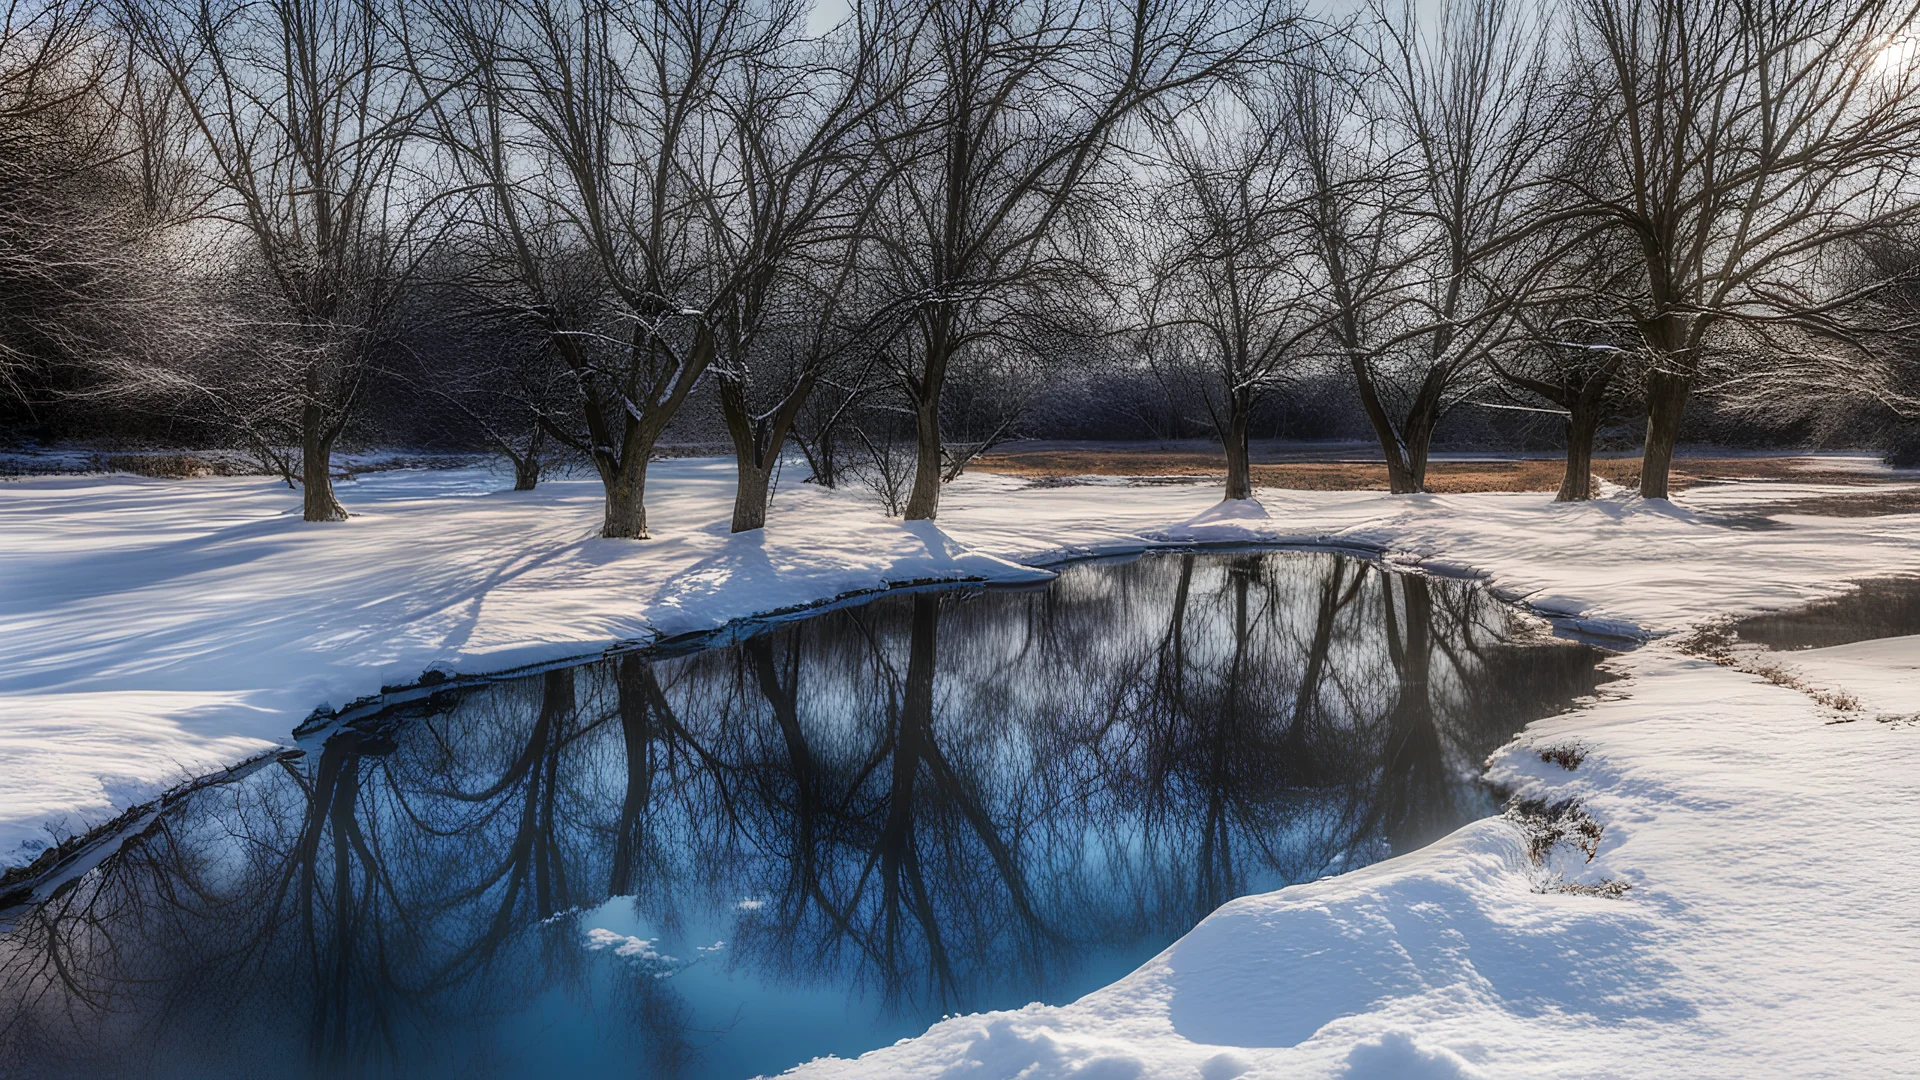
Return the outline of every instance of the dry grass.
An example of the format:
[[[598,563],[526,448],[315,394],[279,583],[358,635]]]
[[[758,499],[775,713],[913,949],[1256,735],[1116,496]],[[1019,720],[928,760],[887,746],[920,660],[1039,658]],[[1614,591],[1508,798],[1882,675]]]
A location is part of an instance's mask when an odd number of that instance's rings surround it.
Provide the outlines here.
[[[1129,447],[1014,451],[982,455],[970,468],[1038,480],[1078,476],[1224,476],[1224,458],[1217,453]],[[1429,465],[1428,483],[1435,492],[1557,491],[1564,472],[1564,463],[1556,459],[1523,460],[1439,461]],[[1708,457],[1677,459],[1670,484],[1677,491],[1705,483],[1733,479],[1793,480],[1803,482],[1862,484],[1872,480],[1857,472],[1808,469],[1804,457]],[[1251,467],[1256,486],[1316,490],[1387,490],[1385,464],[1352,460],[1256,462]],[[1639,482],[1639,457],[1596,457],[1593,474],[1615,483],[1631,487]]]
[[[1538,749],[1538,754],[1543,761],[1556,764],[1569,771],[1575,770],[1585,759],[1585,748],[1576,744],[1561,744]]]
[[[1597,857],[1604,829],[1575,799],[1552,803],[1530,799],[1513,801],[1507,806],[1504,816],[1522,830],[1527,840],[1529,856],[1539,871],[1548,871],[1553,849],[1566,844],[1583,854],[1588,864]],[[1620,898],[1632,887],[1630,882],[1614,878],[1603,878],[1594,883],[1567,882],[1557,876],[1538,875],[1533,883],[1536,891],[1583,895],[1612,899]]]
[[[1569,883],[1561,883],[1558,888],[1559,893],[1590,896],[1607,899],[1617,899],[1625,895],[1632,887],[1631,883],[1622,879],[1606,878],[1595,884]]]
[[[1583,853],[1588,863],[1596,857],[1603,833],[1602,827],[1573,800],[1550,804],[1537,800],[1519,800],[1508,806],[1504,816],[1523,830],[1527,836],[1530,856],[1536,864],[1544,865],[1556,844],[1569,844]]]

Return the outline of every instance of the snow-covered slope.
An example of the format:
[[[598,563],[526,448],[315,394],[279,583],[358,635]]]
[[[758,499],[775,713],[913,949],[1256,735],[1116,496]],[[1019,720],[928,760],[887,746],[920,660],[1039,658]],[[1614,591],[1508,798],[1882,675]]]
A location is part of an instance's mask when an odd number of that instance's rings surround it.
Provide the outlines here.
[[[1903,636],[1855,642],[1843,645],[1771,655],[1753,662],[1785,672],[1809,689],[1833,695],[1850,695],[1858,704],[1858,711],[1920,723],[1920,636]]]
[[[53,835],[91,825],[185,777],[282,741],[309,711],[414,679],[430,664],[477,672],[592,652],[612,642],[690,631],[896,582],[1034,577],[1036,564],[1160,544],[1257,540],[1352,545],[1441,571],[1485,574],[1502,593],[1599,631],[1654,636],[1715,615],[1789,606],[1865,577],[1920,570],[1920,517],[1794,519],[1775,529],[1709,511],[1767,498],[1765,485],[1736,485],[1682,497],[1678,507],[1618,496],[1587,505],[1553,505],[1545,495],[1428,496],[1262,491],[1259,505],[1218,505],[1217,488],[1176,486],[1028,488],[1006,477],[966,476],[948,491],[939,527],[884,521],[864,499],[794,485],[781,493],[765,534],[729,536],[731,474],[724,461],[659,463],[648,487],[653,542],[598,541],[598,485],[568,480],[516,495],[480,470],[382,474],[343,488],[353,521],[304,525],[295,492],[255,479],[34,478],[0,484],[0,867],[26,860]],[[1656,643],[1613,662],[1626,677],[1593,706],[1537,725],[1495,759],[1494,774],[1541,808],[1575,801],[1600,831],[1594,859],[1565,844],[1541,865],[1518,825],[1483,821],[1430,848],[1358,872],[1229,904],[1135,974],[1070,1006],[945,1021],[923,1037],[852,1061],[813,1062],[806,1075],[1037,1076],[1897,1076],[1920,1052],[1920,1027],[1903,1020],[1920,982],[1920,912],[1909,900],[1920,859],[1920,729],[1861,716],[1849,724],[1802,693]],[[1790,656],[1836,685],[1858,680],[1879,712],[1899,712],[1912,650],[1853,647]],[[1585,756],[1572,771],[1541,759],[1543,747]]]

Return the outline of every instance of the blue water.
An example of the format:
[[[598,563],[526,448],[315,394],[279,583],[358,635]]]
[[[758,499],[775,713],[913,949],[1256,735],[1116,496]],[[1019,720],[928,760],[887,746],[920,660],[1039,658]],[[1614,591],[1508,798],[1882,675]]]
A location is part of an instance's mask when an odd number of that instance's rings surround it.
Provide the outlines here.
[[[1046,589],[929,592],[882,598],[689,654],[637,655],[436,696],[339,734],[320,748],[189,795],[77,885],[0,937],[0,1076],[751,1077],[826,1054],[853,1055],[918,1033],[945,1014],[1069,1001],[1128,972],[1229,898],[1341,871],[1420,845],[1498,807],[1475,779],[1485,755],[1524,724],[1593,689],[1597,651],[1535,636],[1474,584],[1399,575],[1332,553],[1162,555],[1071,567]]]

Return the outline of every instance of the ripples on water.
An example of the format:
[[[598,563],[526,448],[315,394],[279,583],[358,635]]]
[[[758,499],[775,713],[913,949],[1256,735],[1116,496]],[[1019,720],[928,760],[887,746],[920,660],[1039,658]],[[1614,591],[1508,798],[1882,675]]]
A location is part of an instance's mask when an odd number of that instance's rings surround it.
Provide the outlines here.
[[[1596,650],[1523,633],[1507,610],[1472,583],[1393,574],[1342,555],[1270,552],[1156,557],[1072,566],[1046,589],[925,592],[881,598],[683,656],[635,655],[457,692],[182,799],[77,886],[17,922],[0,944],[0,1074],[21,1065],[29,1076],[753,1076],[828,1053],[851,1055],[918,1032],[945,1013],[1068,1001],[1131,970],[1225,900],[1365,864],[1420,845],[1497,807],[1474,779],[1486,754],[1528,722],[1594,688]]]

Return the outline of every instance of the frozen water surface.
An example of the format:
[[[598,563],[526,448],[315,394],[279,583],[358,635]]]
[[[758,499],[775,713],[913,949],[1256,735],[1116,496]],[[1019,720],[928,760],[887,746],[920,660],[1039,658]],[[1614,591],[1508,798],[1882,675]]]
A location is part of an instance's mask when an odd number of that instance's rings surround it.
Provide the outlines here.
[[[14,923],[0,943],[0,1074],[46,1076],[744,1077],[889,1044],[951,1013],[1070,1001],[1134,969],[1228,899],[1347,870],[1426,843],[1497,807],[1478,779],[1485,757],[1525,724],[1593,691],[1598,650],[1541,636],[1474,583],[1386,572],[1374,564],[1324,552],[1156,555],[1071,566],[1044,589],[932,590],[884,597],[694,652],[629,656],[441,695],[180,799],[94,872]]]

